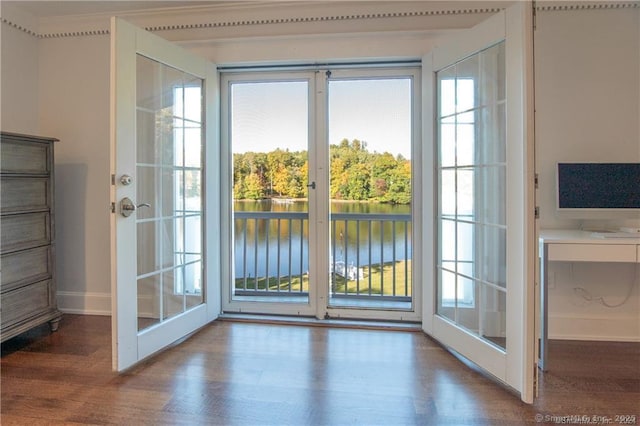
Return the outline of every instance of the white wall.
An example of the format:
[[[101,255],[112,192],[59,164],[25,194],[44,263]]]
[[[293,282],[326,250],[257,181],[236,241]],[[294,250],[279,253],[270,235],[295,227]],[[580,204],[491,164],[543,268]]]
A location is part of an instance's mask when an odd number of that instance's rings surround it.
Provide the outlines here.
[[[36,37],[11,25],[2,24],[0,28],[0,50],[1,54],[0,65],[0,85],[1,95],[0,118],[0,128],[4,131],[29,134],[38,134],[38,41]],[[2,4],[0,10],[4,19],[10,19],[15,25],[27,28],[35,28],[36,24],[32,17],[12,8]]]
[[[579,215],[556,212],[555,199],[555,164],[562,161],[607,162],[640,162],[640,59],[640,8],[632,9],[545,11],[538,12],[535,41],[536,69],[536,160],[540,183],[538,202],[541,209],[540,228],[614,228],[626,225],[640,226],[639,213],[625,214],[586,213]],[[550,267],[551,280],[549,312],[550,337],[555,338],[610,340],[640,340],[640,265],[612,264],[556,263]],[[626,298],[631,286],[632,290],[629,300],[620,307],[608,308],[594,299],[603,298],[609,304],[617,304]]]
[[[58,36],[34,42],[34,37],[23,42],[26,54],[37,58],[39,69],[30,103],[39,105],[38,131],[61,139],[56,152],[57,182],[59,305],[67,312],[108,313],[110,309],[109,230],[109,40],[107,35],[94,35],[109,28],[106,16],[87,19],[41,21],[41,32]],[[541,180],[539,195],[542,227],[577,227],[580,221],[556,216],[553,203],[553,165],[560,160],[600,160],[604,159],[640,161],[638,62],[638,8],[538,12],[536,39],[537,162]],[[437,38],[449,28],[461,28],[481,19],[489,13],[436,16],[430,13],[420,17],[383,17],[372,19],[248,24],[201,28],[180,27],[180,23],[199,19],[204,22],[243,21],[241,9],[231,17],[217,12],[208,16],[198,13],[164,16],[132,14],[128,19],[141,25],[172,23],[178,29],[157,31],[163,37],[179,42],[189,49],[219,63],[322,60],[347,58],[420,57],[437,43]],[[637,284],[632,300],[621,308],[609,309],[577,298],[573,293],[572,277],[594,295],[615,302],[627,285],[628,267],[610,272],[610,265],[595,265],[596,270],[574,269],[572,274],[567,265],[558,265],[551,294],[551,337],[638,339],[639,300]],[[257,16],[310,17],[328,14],[339,16],[343,11],[293,10],[272,10],[270,15],[252,13]],[[615,288],[604,284],[610,276],[620,277]],[[394,2],[379,2],[376,7],[394,9]],[[80,31],[76,36],[63,36],[63,28]],[[14,73],[9,84],[20,81]],[[258,37],[261,32],[271,37]]]
[[[39,81],[40,105],[39,115],[41,132],[60,138],[56,146],[56,210],[58,301],[60,307],[64,312],[110,314],[110,163],[109,115],[110,103],[109,77],[110,63],[110,41],[108,35],[101,36],[40,39]]]

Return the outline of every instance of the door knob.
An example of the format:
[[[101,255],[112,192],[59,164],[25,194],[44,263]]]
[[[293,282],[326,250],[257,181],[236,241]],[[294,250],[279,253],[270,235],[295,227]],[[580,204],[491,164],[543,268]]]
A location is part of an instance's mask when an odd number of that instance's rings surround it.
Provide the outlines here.
[[[120,202],[120,211],[121,215],[125,217],[129,217],[137,208],[144,207],[151,207],[150,203],[142,203],[138,205],[135,205],[132,200],[128,197],[124,197]]]

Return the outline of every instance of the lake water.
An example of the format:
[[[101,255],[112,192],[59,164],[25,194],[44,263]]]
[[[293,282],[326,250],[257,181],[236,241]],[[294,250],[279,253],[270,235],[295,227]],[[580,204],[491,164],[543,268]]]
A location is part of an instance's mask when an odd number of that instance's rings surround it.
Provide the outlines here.
[[[358,217],[359,221],[339,219],[331,221],[331,229],[326,229],[334,243],[330,249],[330,257],[334,260],[364,267],[368,265],[410,259],[412,251],[411,246],[411,225],[400,219],[395,224],[389,220],[380,221],[379,216],[375,221],[366,220],[366,215],[409,215],[412,208],[408,205],[396,205],[360,202],[331,202],[331,214],[363,215]],[[267,219],[235,219],[235,277],[254,277],[299,275],[308,271],[309,236],[307,220],[291,219],[277,220],[276,215]],[[308,203],[304,201],[276,202],[269,200],[263,201],[234,201],[234,212],[308,212]]]

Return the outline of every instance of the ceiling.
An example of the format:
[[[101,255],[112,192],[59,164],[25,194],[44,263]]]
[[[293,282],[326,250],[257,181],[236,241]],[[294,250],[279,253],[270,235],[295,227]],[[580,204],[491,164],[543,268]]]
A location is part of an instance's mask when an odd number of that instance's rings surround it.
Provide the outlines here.
[[[20,0],[8,1],[3,0],[2,3],[8,4],[15,8],[18,8],[36,17],[41,18],[77,15],[113,13],[113,14],[143,10],[159,9],[192,6],[221,5],[227,5],[240,2],[226,1],[196,1],[184,0],[162,1],[151,0],[133,1],[60,1],[53,0],[43,1]]]

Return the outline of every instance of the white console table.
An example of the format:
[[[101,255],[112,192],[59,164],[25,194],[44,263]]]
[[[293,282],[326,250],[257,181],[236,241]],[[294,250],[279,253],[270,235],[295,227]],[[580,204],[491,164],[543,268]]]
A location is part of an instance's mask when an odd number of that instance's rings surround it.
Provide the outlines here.
[[[607,262],[640,263],[640,237],[618,237],[606,238],[591,231],[571,230],[541,230],[539,237],[540,277],[541,281],[540,290],[541,315],[540,322],[541,330],[539,366],[543,371],[547,368],[548,347],[547,343],[548,335],[548,264],[553,261],[564,262]]]

